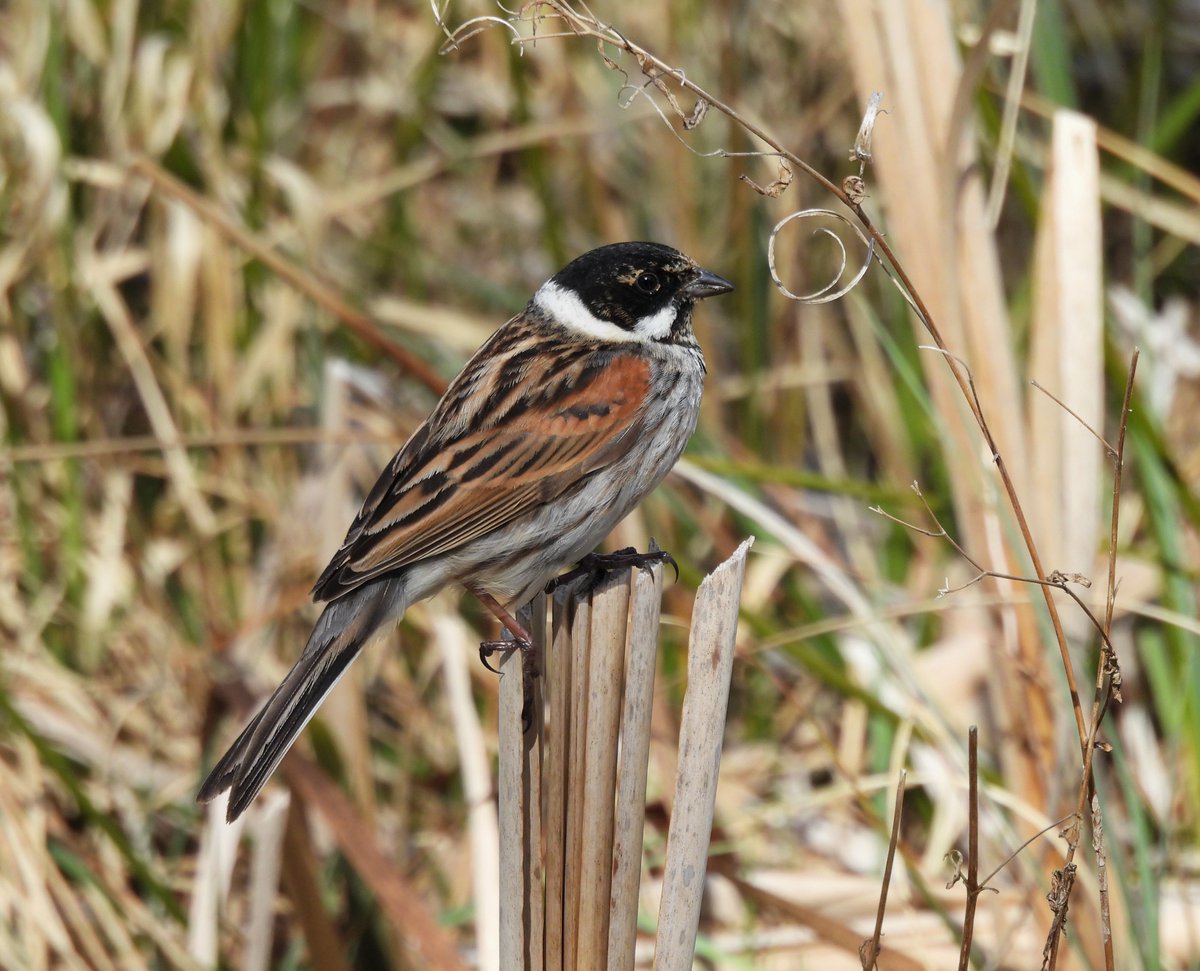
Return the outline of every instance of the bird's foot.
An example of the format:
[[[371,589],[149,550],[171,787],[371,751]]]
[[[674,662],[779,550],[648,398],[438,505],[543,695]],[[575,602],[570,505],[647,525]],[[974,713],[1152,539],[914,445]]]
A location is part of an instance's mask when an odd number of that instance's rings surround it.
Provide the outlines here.
[[[500,674],[499,669],[493,666],[489,659],[494,655],[508,653],[519,650],[523,652],[523,668],[527,665],[534,665],[534,659],[532,655],[532,643],[529,639],[519,638],[508,640],[484,640],[479,645],[479,655],[481,663],[490,671],[496,674]]]
[[[545,590],[548,595],[558,588],[586,578],[582,588],[586,592],[593,591],[610,573],[629,568],[645,568],[658,563],[668,563],[674,571],[676,582],[679,577],[678,564],[669,552],[659,549],[652,539],[650,550],[640,553],[632,546],[607,554],[591,553],[581,559],[576,568],[548,581]]]
[[[494,654],[521,651],[521,670],[523,683],[522,734],[528,734],[533,724],[534,679],[541,675],[537,665],[537,656],[531,640],[527,638],[516,638],[512,640],[487,640],[480,643],[479,648],[480,661],[490,671],[497,674],[502,673],[488,661]]]
[[[472,591],[486,609],[496,617],[512,636],[512,640],[486,640],[480,643],[479,654],[481,662],[489,670],[497,674],[501,673],[488,661],[492,656],[502,652],[521,651],[521,666],[523,686],[522,733],[527,734],[533,724],[534,679],[540,676],[537,653],[534,647],[531,634],[491,595],[480,589],[471,587]]]

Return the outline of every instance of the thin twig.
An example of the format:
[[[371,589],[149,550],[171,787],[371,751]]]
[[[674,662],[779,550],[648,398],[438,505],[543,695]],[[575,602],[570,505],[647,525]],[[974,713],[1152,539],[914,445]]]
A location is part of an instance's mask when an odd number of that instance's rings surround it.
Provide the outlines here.
[[[1123,457],[1128,418],[1131,408],[1131,401],[1137,367],[1141,351],[1135,347],[1132,353],[1123,400],[1121,416],[1119,426],[1117,447],[1113,455],[1114,465],[1113,499],[1111,516],[1106,609],[1105,616],[1105,630],[1110,631],[1115,600],[1116,582],[1116,553],[1118,538],[1119,511],[1123,476]]]
[[[988,569],[978,562],[946,529],[924,496],[917,482],[910,486],[920,500],[936,528],[932,530],[915,525],[886,512],[880,507],[870,507],[871,510],[898,524],[932,538],[943,538],[954,548],[957,553],[977,571],[976,575],[960,585],[952,587],[948,583],[937,591],[939,598],[968,588],[986,578],[997,579],[1059,589],[1072,598],[1097,631],[1107,652],[1114,650],[1105,627],[1079,595],[1068,586],[1069,582],[1078,582],[1090,587],[1090,581],[1078,574],[1065,574],[1057,570],[1044,577],[1029,577]]]
[[[1057,940],[1065,920],[1075,866],[1073,861],[1080,839],[1080,831],[1086,807],[1092,802],[1094,819],[1099,819],[1099,803],[1094,800],[1093,758],[1100,726],[1108,708],[1109,699],[1120,692],[1121,674],[1116,653],[1112,647],[1110,637],[1116,590],[1116,549],[1119,521],[1120,498],[1123,481],[1124,448],[1134,384],[1140,352],[1135,348],[1130,360],[1119,425],[1114,471],[1113,504],[1111,523],[1106,608],[1103,634],[1104,644],[1097,670],[1091,721],[1086,741],[1074,825],[1067,830],[1067,851],[1062,871],[1066,876],[1060,889],[1061,911],[1055,907],[1059,901],[1051,894],[1051,907],[1055,914],[1046,943],[1044,968],[1053,971],[1057,960]],[[1107,891],[1105,887],[1105,897],[1101,902],[1102,933],[1104,938],[1106,970],[1114,969]],[[1102,833],[1094,836],[1099,860],[1103,854]]]
[[[969,964],[972,946],[974,921],[979,892],[978,877],[979,833],[978,794],[978,727],[971,725],[968,734],[968,843],[965,910],[958,971],[965,971]]]
[[[899,775],[892,825],[887,856],[883,876],[873,935],[860,950],[860,957],[864,971],[869,971],[876,967],[881,948],[882,928],[895,855],[898,844],[906,782],[906,772],[902,770]]]
[[[989,886],[991,881],[1022,853],[1025,849],[1048,832],[1061,826],[1069,820],[1074,819],[1075,813],[1069,813],[1039,830],[1027,839],[979,883],[979,890],[994,889]]]
[[[1067,405],[1059,398],[1034,379],[1030,383],[1035,388],[1047,396],[1072,417],[1086,430],[1103,445],[1110,459],[1115,459],[1117,454],[1115,448],[1095,429],[1076,412]]]

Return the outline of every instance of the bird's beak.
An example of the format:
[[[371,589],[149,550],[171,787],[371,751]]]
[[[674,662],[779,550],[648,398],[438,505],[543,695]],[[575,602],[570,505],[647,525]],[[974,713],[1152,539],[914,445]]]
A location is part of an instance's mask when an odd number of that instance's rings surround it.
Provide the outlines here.
[[[682,288],[682,293],[685,298],[697,300],[729,292],[734,289],[734,285],[725,279],[707,270],[700,268],[696,277]]]

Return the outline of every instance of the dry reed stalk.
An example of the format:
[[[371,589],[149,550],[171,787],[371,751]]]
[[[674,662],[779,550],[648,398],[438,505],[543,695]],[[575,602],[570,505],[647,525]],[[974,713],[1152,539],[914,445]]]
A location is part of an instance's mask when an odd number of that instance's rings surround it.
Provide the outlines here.
[[[586,723],[580,734],[584,741],[583,802],[580,814],[584,834],[580,864],[580,899],[576,967],[608,967],[607,943],[611,885],[616,776],[622,694],[626,680],[625,667],[626,622],[629,604],[630,572],[624,571],[613,576],[593,592],[590,620]]]
[[[649,571],[639,570],[634,573],[630,605],[624,702],[621,727],[621,743],[617,775],[609,934],[607,950],[610,971],[633,971],[636,938],[638,891],[640,882],[647,778],[663,577],[661,566]]]
[[[1029,411],[1031,430],[1035,429],[1033,461],[1040,477],[1034,499],[1040,542],[1059,569],[1092,575],[1100,529],[1102,465],[1105,452],[1112,449],[1102,440],[1104,385],[1103,295],[1099,161],[1096,124],[1090,119],[1069,111],[1055,112],[1034,268],[1035,293],[1030,371],[1052,385],[1049,395],[1032,390]],[[1111,895],[1102,895],[1099,914],[1089,900],[1082,908],[1078,902],[1072,914],[1093,963],[1098,965],[1097,942],[1103,942],[1106,966],[1112,967]],[[1092,636],[1086,615],[1072,613],[1069,628],[1079,636]]]
[[[548,703],[544,741],[535,715],[529,734],[522,736],[521,714],[525,701],[520,657],[511,654],[501,661],[501,686],[500,726],[501,900],[501,967],[554,971],[632,968],[634,961],[662,576],[661,565],[613,574],[585,595],[567,585],[554,594],[551,649],[544,659],[543,678],[534,681],[534,711],[542,711],[538,685],[544,680]],[[672,941],[660,940],[659,953],[676,966],[691,966],[707,853],[746,550],[748,541],[699,588],[689,655],[689,683],[681,741],[683,753],[676,796],[681,822],[667,865],[674,881],[670,901]],[[541,643],[545,626],[534,622],[530,630]]]
[[[543,968],[544,902],[542,891],[542,864],[540,852],[530,851],[543,845],[541,812],[543,735],[541,677],[527,684],[524,678],[524,659],[519,651],[510,651],[500,659],[498,812],[499,816],[499,969],[518,968],[539,971]],[[534,655],[540,667],[546,655],[546,597],[538,595],[528,615],[520,618],[533,637]],[[526,689],[533,691],[527,703],[533,719],[528,733],[522,730],[523,714],[527,708]],[[480,941],[480,966],[493,963],[484,952],[485,942]]]
[[[579,951],[579,910],[582,902],[581,865],[585,835],[582,813],[585,783],[584,774],[586,746],[588,689],[586,675],[590,668],[590,620],[591,604],[590,599],[568,599],[570,641],[568,647],[572,672],[568,718],[564,725],[569,741],[569,761],[566,767],[565,841],[563,919],[563,970],[570,971],[578,967]]]
[[[187,916],[187,950],[190,955],[206,965],[214,964],[219,952],[219,912],[227,897],[241,829],[245,824],[241,819],[228,826],[224,825],[227,796],[213,801],[204,810],[206,821],[200,835],[193,889]]]
[[[547,971],[560,971],[564,967],[566,900],[567,792],[571,745],[569,734],[570,691],[573,672],[573,655],[569,624],[563,595],[556,593],[553,604],[552,639],[551,649],[544,659],[546,690],[549,697],[547,715],[550,727],[542,771],[545,800],[543,828],[545,835],[543,870],[545,875],[544,940],[544,965]]]
[[[688,683],[680,724],[680,757],[676,781],[674,807],[669,828],[655,956],[655,971],[685,971],[692,966],[703,892],[735,644],[740,593],[751,538],[744,541],[732,555],[703,581],[697,593],[688,652]]]
[[[1030,372],[1070,410],[1036,390],[1028,392],[1033,465],[1038,476],[1030,507],[1047,562],[1058,569],[1091,575],[1099,542],[1103,448],[1089,429],[1102,430],[1104,394],[1102,240],[1096,124],[1090,119],[1069,110],[1054,113],[1048,169],[1035,254]],[[1072,611],[1070,627],[1075,633],[1086,633],[1086,618]]]

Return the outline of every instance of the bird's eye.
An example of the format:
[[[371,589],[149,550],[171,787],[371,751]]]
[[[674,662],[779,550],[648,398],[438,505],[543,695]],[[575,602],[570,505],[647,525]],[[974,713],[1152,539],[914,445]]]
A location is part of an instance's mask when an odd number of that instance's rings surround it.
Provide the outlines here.
[[[652,294],[657,293],[661,285],[658,276],[651,272],[643,272],[636,279],[635,285],[643,294]]]

